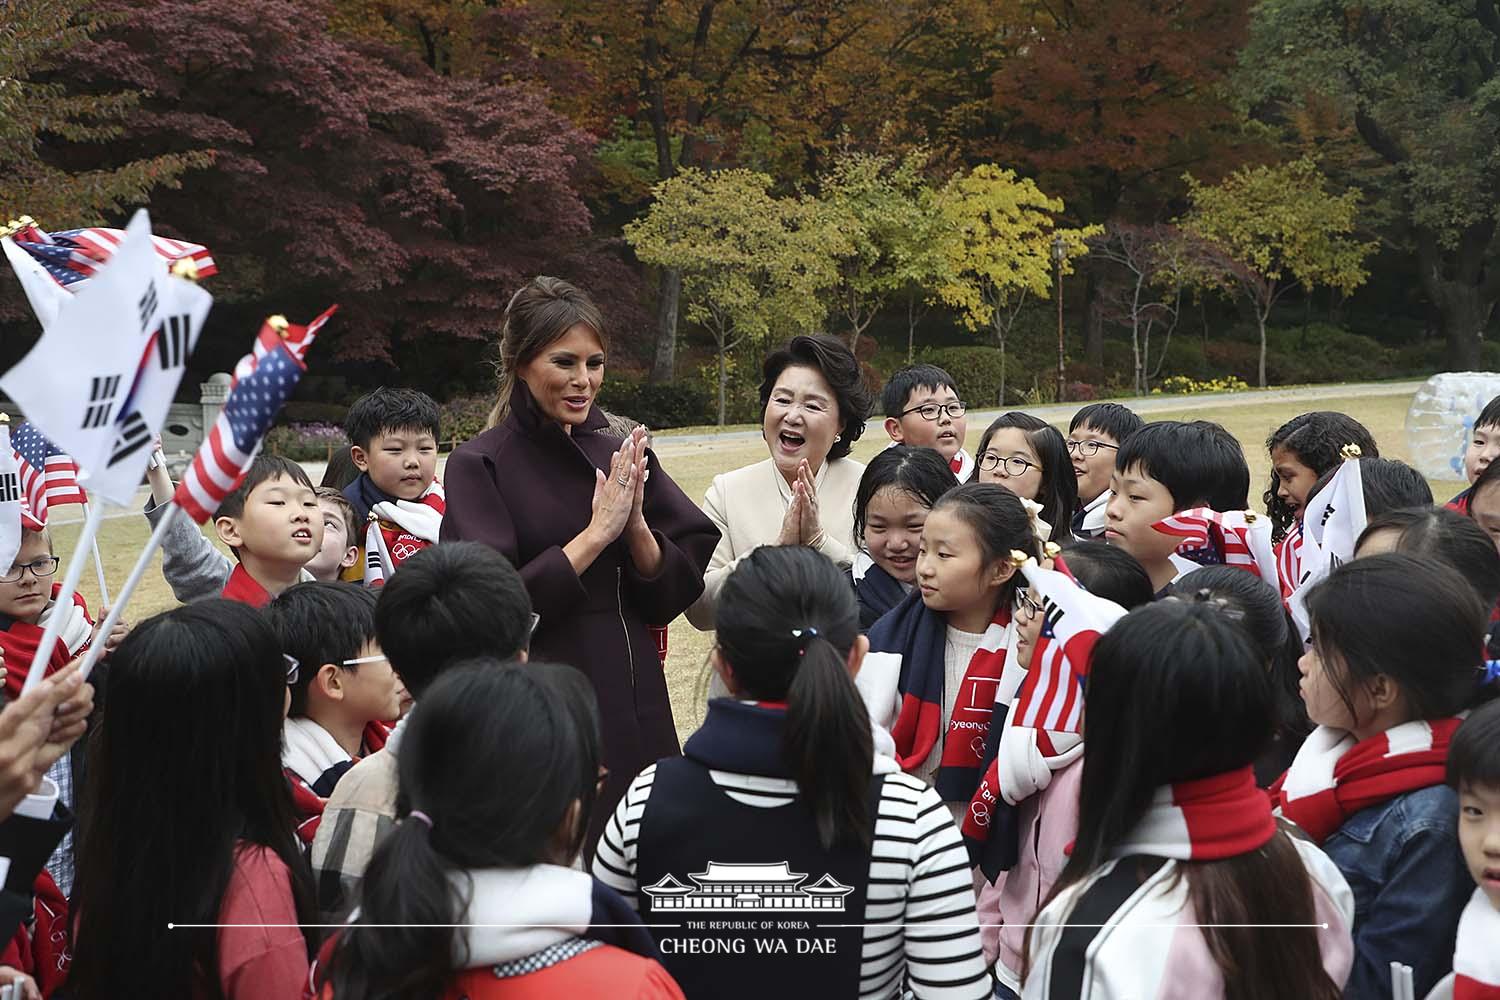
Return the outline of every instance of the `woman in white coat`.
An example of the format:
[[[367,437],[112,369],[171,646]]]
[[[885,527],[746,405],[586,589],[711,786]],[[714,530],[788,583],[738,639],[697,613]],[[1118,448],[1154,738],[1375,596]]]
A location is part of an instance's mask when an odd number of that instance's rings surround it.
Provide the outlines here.
[[[766,359],[759,391],[763,409],[763,435],[770,451],[769,459],[714,477],[702,507],[722,535],[707,569],[703,594],[686,614],[699,630],[713,630],[718,592],[738,561],[761,544],[805,545],[816,549],[846,569],[858,548],[853,533],[853,505],[864,466],[848,456],[863,430],[873,399],[864,384],[859,364],[849,349],[835,337],[799,335]]]

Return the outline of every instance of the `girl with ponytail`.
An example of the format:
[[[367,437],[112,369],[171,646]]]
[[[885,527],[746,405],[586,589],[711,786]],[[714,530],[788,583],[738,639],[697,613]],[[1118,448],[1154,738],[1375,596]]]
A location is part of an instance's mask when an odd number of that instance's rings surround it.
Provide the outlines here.
[[[713,665],[732,697],[712,699],[704,725],[685,743],[682,757],[666,759],[640,773],[607,824],[594,861],[594,875],[634,901],[649,925],[678,925],[655,929],[665,964],[689,998],[751,998],[783,993],[801,996],[890,998],[909,988],[916,997],[980,998],[989,996],[966,853],[946,810],[925,783],[898,771],[876,773],[869,718],[853,680],[867,652],[855,598],[844,573],[825,556],[809,548],[761,546],[739,561],[720,591]],[[735,917],[769,917],[754,934],[712,929],[714,912],[733,909]],[[691,930],[682,917],[701,917],[709,929]]]
[[[362,881],[355,918],[326,951],[314,976],[323,1000],[529,1000],[562,996],[627,996],[651,1000],[681,998],[681,991],[654,958],[650,938],[617,896],[572,866],[581,848],[601,777],[598,711],[586,677],[569,667],[538,663],[506,665],[480,660],[448,670],[425,692],[407,724],[399,760],[399,808],[405,815],[377,849]],[[611,925],[613,945],[588,928]]]
[[[1100,637],[1092,653],[1076,842],[1028,940],[1021,996],[1027,1000],[1113,1000],[1171,995],[1214,1000],[1260,1000],[1268,997],[1337,1000],[1351,964],[1350,924],[1355,906],[1348,885],[1327,856],[1277,823],[1266,795],[1255,784],[1252,765],[1271,739],[1274,713],[1273,686],[1264,663],[1242,629],[1216,601],[1160,601],[1129,613]]]

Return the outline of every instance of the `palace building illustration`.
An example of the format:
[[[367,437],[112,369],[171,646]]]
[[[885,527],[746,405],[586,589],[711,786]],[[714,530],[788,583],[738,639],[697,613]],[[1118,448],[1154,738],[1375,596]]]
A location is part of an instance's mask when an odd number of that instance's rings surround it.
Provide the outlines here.
[[[854,890],[825,874],[814,882],[804,885],[808,875],[790,872],[787,862],[770,863],[726,864],[709,861],[706,871],[689,876],[697,885],[687,885],[668,873],[653,885],[641,887],[651,898],[654,909],[758,911],[779,911],[844,910],[844,898]]]

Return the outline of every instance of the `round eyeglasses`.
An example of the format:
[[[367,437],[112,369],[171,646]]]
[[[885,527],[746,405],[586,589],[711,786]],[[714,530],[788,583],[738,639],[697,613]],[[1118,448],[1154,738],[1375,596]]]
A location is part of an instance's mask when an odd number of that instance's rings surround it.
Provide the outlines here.
[[[53,576],[57,569],[60,561],[58,557],[53,556],[35,560],[27,564],[15,565],[5,574],[0,576],[0,583],[15,583],[23,580],[27,569],[39,580]]]
[[[945,404],[927,403],[902,411],[902,416],[915,412],[927,421],[936,421],[942,413],[946,413],[950,419],[956,419],[965,415],[966,409],[966,404],[960,401],[951,401]]]
[[[988,471],[995,471],[1003,466],[1006,474],[1011,477],[1019,477],[1025,475],[1029,469],[1039,467],[1038,464],[1017,456],[1006,458],[992,452],[986,452],[978,458],[978,465],[981,470]]]

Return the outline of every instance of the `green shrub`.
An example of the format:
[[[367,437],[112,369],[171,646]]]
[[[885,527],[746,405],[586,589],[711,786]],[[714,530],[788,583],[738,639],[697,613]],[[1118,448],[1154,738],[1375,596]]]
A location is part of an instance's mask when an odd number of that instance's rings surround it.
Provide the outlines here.
[[[612,413],[631,418],[654,430],[714,423],[716,416],[717,395],[713,388],[695,379],[656,384],[615,379],[607,380],[601,390],[598,404]]]
[[[440,405],[441,425],[441,438],[443,442],[453,441],[459,443],[469,440],[483,431],[494,402],[493,395],[455,397]]]
[[[333,451],[348,448],[348,441],[341,427],[325,423],[301,423],[274,427],[265,435],[264,450],[271,454],[285,457],[295,461],[328,461]]]

